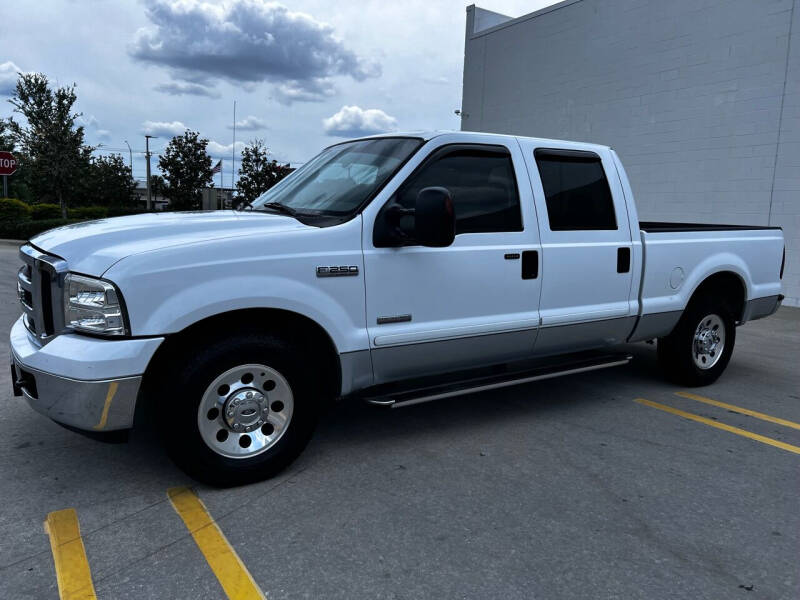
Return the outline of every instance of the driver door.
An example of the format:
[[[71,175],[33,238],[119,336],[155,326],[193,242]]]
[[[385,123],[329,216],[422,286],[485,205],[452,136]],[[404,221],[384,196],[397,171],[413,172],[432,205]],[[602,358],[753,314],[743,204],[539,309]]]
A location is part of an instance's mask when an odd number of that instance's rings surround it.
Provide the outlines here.
[[[496,138],[485,144],[477,134],[475,143],[447,143],[447,136],[436,138],[420,151],[410,166],[410,175],[390,184],[382,202],[366,211],[363,238],[365,273],[367,326],[376,383],[501,363],[528,357],[534,348],[539,320],[539,238],[530,184],[526,179],[524,161],[515,138],[499,145]],[[441,249],[411,244],[379,248],[373,235],[374,227],[380,228],[380,208],[390,201],[412,209],[421,188],[442,186],[451,192],[456,216],[456,234],[453,245]],[[413,231],[413,222],[404,226]]]

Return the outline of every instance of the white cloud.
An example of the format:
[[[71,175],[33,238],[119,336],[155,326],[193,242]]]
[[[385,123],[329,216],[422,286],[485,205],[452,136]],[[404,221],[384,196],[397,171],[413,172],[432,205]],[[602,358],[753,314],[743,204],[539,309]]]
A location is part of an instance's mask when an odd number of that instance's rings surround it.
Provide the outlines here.
[[[323,127],[326,134],[331,136],[348,137],[355,137],[388,132],[396,129],[397,123],[395,118],[378,109],[363,109],[358,106],[343,106],[341,110],[330,117],[323,120]]]
[[[294,102],[321,102],[328,98],[336,95],[337,91],[332,81],[328,78],[314,78],[314,79],[302,81],[298,80],[289,80],[278,85],[273,89],[275,99],[282,104],[286,105],[290,105]]]
[[[18,76],[22,71],[17,65],[10,61],[0,63],[0,96],[13,96],[15,92]]]
[[[198,0],[182,0],[176,3],[165,0],[146,0],[146,15],[153,25],[138,30],[128,49],[130,55],[141,61],[169,68],[176,77],[199,84],[203,79],[208,86],[215,77],[240,82],[291,82],[292,89],[318,88],[316,80],[335,75],[349,76],[358,81],[379,76],[382,71],[378,63],[360,58],[335,36],[331,26],[303,13],[291,11],[280,3],[255,0],[231,0],[221,5]]]
[[[235,125],[237,130],[246,131],[255,131],[269,128],[268,127],[266,121],[256,116],[250,115],[241,120],[237,121]],[[229,130],[233,128],[233,125],[228,125]]]
[[[425,83],[436,85],[450,85],[450,80],[445,76],[424,76],[420,79]]]
[[[171,95],[186,95],[203,96],[211,98],[217,98],[221,97],[221,93],[212,87],[198,83],[183,81],[172,81],[154,86],[154,90]]]
[[[208,154],[213,158],[217,159],[222,158],[222,159],[231,158],[233,149],[233,144],[224,145],[212,140],[208,142],[207,149]],[[244,142],[236,141],[236,150],[237,161],[241,152],[245,146]]]
[[[78,117],[77,120],[78,124],[84,127],[87,136],[90,140],[109,141],[111,138],[111,131],[107,129],[102,128],[99,121],[94,114],[85,115],[85,114]]]
[[[144,121],[141,126],[141,130],[143,134],[151,135],[159,137],[172,137],[182,135],[188,128],[186,125],[179,121],[166,122]]]

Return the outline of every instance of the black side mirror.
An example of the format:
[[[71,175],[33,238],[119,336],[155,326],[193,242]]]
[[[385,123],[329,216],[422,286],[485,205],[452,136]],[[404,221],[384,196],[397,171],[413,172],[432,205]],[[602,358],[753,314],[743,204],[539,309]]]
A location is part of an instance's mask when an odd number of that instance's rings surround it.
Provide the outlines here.
[[[419,244],[429,247],[448,247],[454,242],[456,224],[455,213],[451,193],[444,187],[429,187],[421,190],[418,195],[414,212],[415,232],[414,238]]]

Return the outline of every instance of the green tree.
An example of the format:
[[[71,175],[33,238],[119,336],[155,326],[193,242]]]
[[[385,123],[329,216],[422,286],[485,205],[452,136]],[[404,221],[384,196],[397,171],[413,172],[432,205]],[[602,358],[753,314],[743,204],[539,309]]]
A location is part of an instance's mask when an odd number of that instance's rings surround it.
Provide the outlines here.
[[[170,201],[170,209],[175,210],[192,210],[201,208],[201,189],[212,185],[212,174],[211,159],[207,151],[208,139],[198,137],[200,133],[187,130],[183,135],[173,137],[163,154],[159,159],[159,167],[167,184],[164,194]]]
[[[150,180],[151,190],[151,194],[154,202],[156,198],[164,198],[166,194],[167,184],[163,177],[159,175],[155,174],[151,174]]]
[[[76,100],[75,86],[52,89],[46,76],[40,73],[20,74],[17,82],[15,94],[9,101],[14,107],[14,112],[24,116],[24,123],[11,118],[8,123],[15,144],[25,158],[26,178],[36,200],[42,202],[56,200],[61,207],[62,215],[66,219],[68,198],[79,186],[79,179],[87,167],[91,148],[84,145],[84,131],[82,126],[76,126],[76,121],[80,114],[72,111]]]
[[[0,119],[0,151],[12,151],[14,148],[14,144],[13,137],[11,133],[9,123],[5,119]]]
[[[263,140],[256,139],[252,141],[242,150],[237,189],[237,199],[245,204],[250,203],[292,171],[291,167],[287,164],[280,164],[275,159],[270,160],[268,150]]]
[[[119,153],[92,158],[89,163],[86,175],[86,189],[83,200],[85,204],[105,206],[129,206],[134,196],[135,182],[130,168]]]

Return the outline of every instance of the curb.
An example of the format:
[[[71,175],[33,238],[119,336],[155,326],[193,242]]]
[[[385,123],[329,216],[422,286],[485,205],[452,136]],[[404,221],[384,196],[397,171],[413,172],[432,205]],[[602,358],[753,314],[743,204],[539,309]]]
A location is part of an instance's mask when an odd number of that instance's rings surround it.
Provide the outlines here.
[[[0,246],[20,246],[27,242],[23,240],[1,239],[0,240]]]

